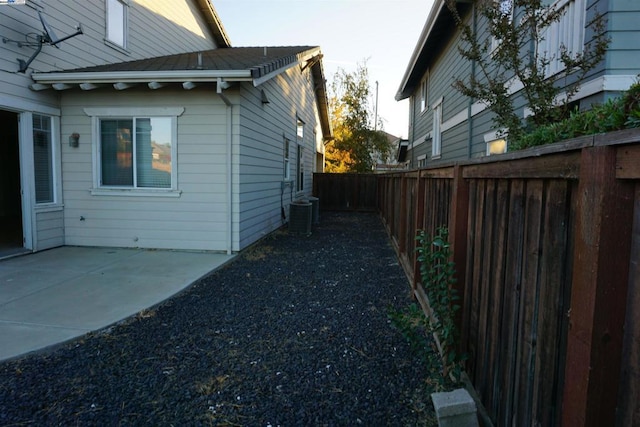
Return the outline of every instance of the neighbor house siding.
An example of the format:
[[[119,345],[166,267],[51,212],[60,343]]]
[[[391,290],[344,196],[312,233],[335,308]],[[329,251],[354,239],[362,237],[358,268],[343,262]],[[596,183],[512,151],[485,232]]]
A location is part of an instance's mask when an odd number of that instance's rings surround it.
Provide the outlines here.
[[[62,135],[78,132],[81,140],[79,148],[63,146],[63,162],[66,244],[73,245],[132,247],[223,251],[227,249],[227,196],[228,186],[226,178],[226,112],[224,104],[215,94],[213,86],[186,92],[181,89],[166,88],[158,91],[130,90],[121,92],[81,91],[65,92],[62,101]],[[183,107],[185,112],[177,119],[177,158],[172,162],[179,162],[177,180],[180,197],[172,197],[108,195],[91,195],[94,179],[92,150],[96,148],[90,116],[85,115],[85,107],[151,107],[155,106]]]
[[[444,44],[441,52],[434,52],[429,70],[429,77],[427,107],[426,111],[420,112],[420,87],[418,86],[413,94],[414,131],[413,140],[418,143],[423,137],[431,132],[433,127],[433,104],[442,98],[442,123],[445,124],[460,114],[467,114],[469,99],[452,87],[453,77],[466,79],[470,72],[470,63],[459,54],[456,47],[460,40],[460,34],[458,30],[450,41]],[[441,140],[443,160],[462,159],[467,158],[468,146],[468,133],[454,124],[454,128],[444,127]],[[438,159],[431,159],[432,148],[431,143],[433,134],[426,144],[417,146],[415,151],[411,156],[414,166],[416,157],[427,154],[427,163],[432,164],[437,163]]]
[[[640,35],[640,30],[638,24],[640,21],[640,12],[637,1],[627,0],[610,0],[611,9],[606,16],[608,23],[608,30],[611,38],[611,42],[607,56],[607,68],[609,74],[637,75],[640,68],[640,48],[638,42]],[[597,8],[602,10],[602,5]]]
[[[241,140],[239,153],[241,174],[239,191],[240,233],[240,246],[244,247],[284,224],[289,214],[288,204],[297,198],[311,194],[313,170],[316,152],[317,137],[321,134],[318,121],[317,104],[309,69],[302,71],[297,66],[290,69],[256,88],[250,85],[242,85],[242,104],[240,118]],[[297,151],[297,122],[298,118],[304,122],[304,183],[302,192],[297,191],[296,185]],[[284,138],[290,140],[290,181],[284,182]],[[261,95],[263,89],[269,103],[263,105]],[[283,209],[286,219],[282,216]]]

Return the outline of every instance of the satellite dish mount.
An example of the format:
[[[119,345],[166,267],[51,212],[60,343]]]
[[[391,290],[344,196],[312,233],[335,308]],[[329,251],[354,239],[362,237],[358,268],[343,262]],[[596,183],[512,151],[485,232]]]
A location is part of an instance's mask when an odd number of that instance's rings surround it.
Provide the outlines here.
[[[44,44],[59,48],[58,44],[83,33],[82,25],[78,24],[76,32],[61,38],[58,38],[50,25],[49,25],[40,11],[38,13],[43,29],[42,35],[38,35],[36,43],[32,42],[25,43],[15,42],[20,46],[25,45],[36,46],[36,49],[32,56],[26,61],[17,58],[19,65],[19,72],[25,73],[29,66],[41,51]],[[12,41],[12,40],[3,39],[3,42]]]

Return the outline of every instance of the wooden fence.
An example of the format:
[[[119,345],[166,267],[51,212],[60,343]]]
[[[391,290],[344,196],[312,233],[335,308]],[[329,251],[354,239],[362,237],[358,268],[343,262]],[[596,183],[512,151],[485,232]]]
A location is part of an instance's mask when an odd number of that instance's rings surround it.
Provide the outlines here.
[[[462,333],[461,350],[467,354],[466,373],[491,422],[496,425],[628,426],[640,424],[640,219],[640,131],[634,130],[583,138],[527,151],[436,168],[377,176],[377,205],[419,300],[424,300],[415,253],[415,235],[419,228],[433,234],[439,225],[448,227],[458,276],[458,288],[463,300],[460,324]]]

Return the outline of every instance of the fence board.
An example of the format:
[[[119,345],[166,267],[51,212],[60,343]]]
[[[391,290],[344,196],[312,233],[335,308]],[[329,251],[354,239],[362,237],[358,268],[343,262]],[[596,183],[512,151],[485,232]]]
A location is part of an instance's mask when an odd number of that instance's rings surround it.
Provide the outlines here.
[[[492,345],[489,346],[488,366],[490,370],[488,376],[490,382],[486,401],[490,402],[491,414],[499,414],[499,406],[503,400],[500,377],[501,365],[507,361],[502,359],[500,350],[503,346],[500,331],[504,316],[505,306],[502,301],[506,286],[505,281],[505,265],[507,254],[506,242],[508,229],[508,223],[509,181],[501,179],[497,184],[496,203],[496,210],[494,236],[492,240],[494,247],[494,266],[491,270],[493,287],[491,298],[490,333]]]
[[[523,244],[520,243],[524,240],[525,220],[525,184],[523,180],[515,180],[511,182],[510,191],[507,239],[507,249],[505,269],[506,284],[504,290],[504,298],[505,312],[501,330],[501,335],[504,345],[500,346],[503,350],[500,359],[505,362],[502,369],[502,389],[503,405],[496,414],[496,424],[501,425],[512,425],[512,419],[514,408],[514,402],[519,399],[516,393],[516,378],[517,374],[516,365],[518,345],[519,304],[522,285]]]
[[[548,185],[546,192],[543,239],[541,245],[543,257],[540,266],[540,295],[538,307],[537,347],[535,369],[540,374],[534,386],[532,407],[537,411],[533,414],[534,424],[545,425],[553,425],[559,422],[559,409],[561,396],[558,389],[559,381],[559,355],[564,354],[559,337],[568,307],[568,302],[563,300],[565,293],[563,288],[567,287],[566,274],[566,249],[569,236],[568,219],[570,213],[569,192],[567,182],[553,180]]]

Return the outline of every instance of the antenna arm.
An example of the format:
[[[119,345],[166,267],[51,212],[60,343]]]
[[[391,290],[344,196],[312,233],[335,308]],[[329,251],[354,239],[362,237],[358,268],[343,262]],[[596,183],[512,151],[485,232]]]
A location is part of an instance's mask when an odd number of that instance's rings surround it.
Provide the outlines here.
[[[32,55],[26,62],[23,60],[18,58],[19,68],[19,72],[24,73],[25,73],[29,66],[40,52],[41,52],[43,44],[43,37],[39,36],[38,39],[38,45],[35,51]]]
[[[83,33],[83,29],[81,24],[79,24],[76,32],[72,34],[66,36],[62,38],[55,41],[50,42],[50,46],[55,46],[61,42],[62,42],[78,35],[84,34]]]

